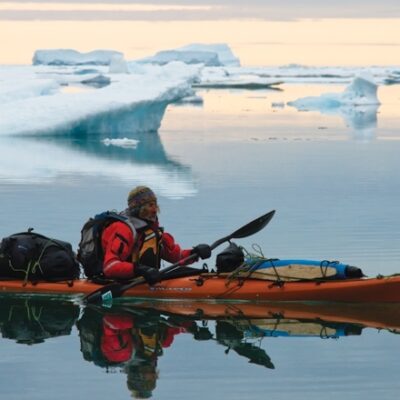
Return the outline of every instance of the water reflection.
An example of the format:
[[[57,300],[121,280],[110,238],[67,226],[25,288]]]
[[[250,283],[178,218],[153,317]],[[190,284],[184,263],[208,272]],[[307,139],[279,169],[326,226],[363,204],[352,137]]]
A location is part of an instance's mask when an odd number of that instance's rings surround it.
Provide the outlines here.
[[[141,183],[151,186],[159,193],[168,197],[184,197],[194,195],[197,190],[194,184],[190,167],[175,160],[167,154],[157,132],[135,133],[127,137],[138,142],[137,147],[131,148],[104,144],[102,139],[107,136],[102,134],[84,135],[79,134],[82,125],[71,133],[44,137],[0,137],[0,181],[15,183],[45,183],[55,181],[61,176],[69,175],[76,178],[83,177],[88,175],[101,176],[115,180]],[[119,137],[116,133],[107,137],[114,138]],[[16,158],[24,162],[15,163]]]
[[[3,338],[30,345],[41,343],[50,338],[71,334],[73,326],[76,325],[80,341],[80,351],[84,360],[109,372],[123,373],[126,377],[127,388],[133,398],[149,398],[153,396],[159,375],[159,358],[172,349],[180,335],[189,335],[193,340],[218,344],[227,356],[226,363],[233,361],[232,353],[254,365],[271,370],[275,369],[274,363],[265,349],[265,341],[270,345],[275,338],[310,338],[333,339],[359,336],[368,327],[400,333],[400,311],[397,305],[367,305],[286,303],[278,304],[237,303],[161,302],[147,301],[114,305],[110,307],[90,306],[84,307],[67,301],[34,297],[19,297],[3,294],[0,305],[0,331]]]
[[[35,299],[12,297],[1,297],[0,308],[0,331],[3,338],[11,339],[21,344],[31,345],[41,343],[50,338],[67,335],[70,335],[73,327],[79,316],[79,307],[69,302],[52,302],[42,299]]]

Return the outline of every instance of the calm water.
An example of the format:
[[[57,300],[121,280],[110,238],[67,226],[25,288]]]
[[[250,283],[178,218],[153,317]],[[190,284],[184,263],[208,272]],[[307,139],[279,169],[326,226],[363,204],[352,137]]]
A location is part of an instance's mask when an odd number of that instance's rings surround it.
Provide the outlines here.
[[[278,213],[265,230],[239,243],[249,248],[254,242],[261,246],[267,257],[340,260],[361,267],[367,275],[396,273],[400,271],[400,187],[398,183],[399,160],[400,94],[398,86],[380,87],[379,96],[382,104],[377,111],[366,115],[323,115],[317,112],[299,112],[293,108],[272,105],[308,95],[343,90],[341,86],[289,85],[282,91],[199,91],[205,101],[202,107],[169,105],[158,133],[143,135],[127,132],[126,136],[140,141],[137,147],[126,149],[103,145],[95,134],[84,138],[65,135],[58,137],[0,138],[0,199],[1,237],[31,227],[44,234],[70,241],[76,247],[82,222],[103,209],[123,209],[127,192],[137,184],[147,183],[159,193],[162,223],[184,247],[216,240],[271,209]],[[0,393],[5,399],[66,399],[91,397],[121,399],[150,396],[159,399],[201,398],[280,399],[295,398],[396,399],[400,388],[398,378],[400,337],[384,328],[399,328],[398,310],[392,310],[384,324],[374,324],[367,320],[344,326],[346,311],[340,310],[334,319],[324,323],[293,313],[289,318],[293,323],[276,321],[277,315],[266,307],[262,318],[231,319],[224,314],[225,318],[183,318],[161,310],[139,311],[130,305],[104,309],[84,309],[69,303],[8,297],[1,300]],[[105,359],[101,334],[108,320],[116,322],[125,328],[114,337],[126,341],[127,354],[114,354],[118,359]],[[173,332],[175,340],[166,348],[166,334]],[[313,313],[323,319],[323,309]],[[144,355],[145,343],[150,351]]]

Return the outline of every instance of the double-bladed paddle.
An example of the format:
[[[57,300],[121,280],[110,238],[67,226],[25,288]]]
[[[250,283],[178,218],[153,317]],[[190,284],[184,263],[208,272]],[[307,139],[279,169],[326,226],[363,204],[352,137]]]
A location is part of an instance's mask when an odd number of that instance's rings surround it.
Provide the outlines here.
[[[98,303],[102,301],[108,301],[114,298],[122,296],[125,291],[146,281],[142,276],[138,278],[133,280],[128,283],[114,283],[104,286],[85,296],[83,300],[87,303]],[[212,251],[221,244],[231,240],[250,236],[258,232],[268,224],[274,215],[275,211],[274,209],[266,214],[252,221],[230,234],[214,242],[210,247]],[[161,270],[160,273],[165,273],[174,269],[198,257],[197,253],[191,255],[168,267]]]

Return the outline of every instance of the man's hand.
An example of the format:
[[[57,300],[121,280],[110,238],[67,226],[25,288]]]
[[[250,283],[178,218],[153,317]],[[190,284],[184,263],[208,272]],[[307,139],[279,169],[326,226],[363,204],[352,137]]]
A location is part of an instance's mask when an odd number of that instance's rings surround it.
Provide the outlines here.
[[[161,275],[159,271],[155,268],[141,264],[140,264],[136,266],[135,270],[135,274],[143,277],[145,280],[149,285],[153,285],[158,282],[161,281]]]
[[[207,244],[198,244],[200,245],[193,247],[191,254],[196,254],[199,258],[204,259],[206,259],[210,257],[211,255],[211,247]]]

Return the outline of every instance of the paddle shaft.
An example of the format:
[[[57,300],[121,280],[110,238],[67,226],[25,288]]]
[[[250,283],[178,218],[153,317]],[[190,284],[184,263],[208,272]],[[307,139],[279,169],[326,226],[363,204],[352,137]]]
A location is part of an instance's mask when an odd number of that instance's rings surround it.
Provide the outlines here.
[[[161,269],[159,273],[164,274],[167,272],[174,270],[174,269],[191,261],[199,256],[195,253],[194,253],[165,268]],[[232,239],[237,236],[241,236],[244,234],[242,231],[244,227],[242,227],[230,235],[229,235],[217,240],[210,246],[211,250],[216,249],[219,245]],[[125,284],[121,286],[122,293],[129,289],[146,282],[143,277],[139,277],[130,282]],[[269,222],[273,215],[274,215],[275,211],[272,211],[265,215],[271,215],[267,223]],[[252,223],[245,225],[248,226]]]

